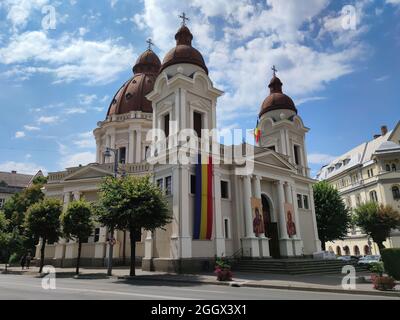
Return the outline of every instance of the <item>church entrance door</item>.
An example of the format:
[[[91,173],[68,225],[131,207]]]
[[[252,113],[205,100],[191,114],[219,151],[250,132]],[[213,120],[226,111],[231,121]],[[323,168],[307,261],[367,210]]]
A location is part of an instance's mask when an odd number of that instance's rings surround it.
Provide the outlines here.
[[[272,222],[272,217],[271,206],[269,202],[267,197],[264,195],[262,195],[263,218],[264,219],[265,231],[265,236],[270,239],[269,242],[270,255],[274,258],[280,258],[279,236],[278,233],[278,225],[276,222]]]

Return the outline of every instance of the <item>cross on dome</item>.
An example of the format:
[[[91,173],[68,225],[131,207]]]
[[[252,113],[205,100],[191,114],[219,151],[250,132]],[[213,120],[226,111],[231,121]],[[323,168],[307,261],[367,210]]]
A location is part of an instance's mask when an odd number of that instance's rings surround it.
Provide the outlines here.
[[[278,73],[278,71],[275,65],[274,64],[272,68],[271,68],[273,71],[273,75],[275,78],[277,71]]]
[[[151,50],[153,45],[155,44],[153,43],[151,38],[149,38],[146,42],[148,45],[148,49]]]
[[[186,26],[186,21],[187,21],[191,20],[186,16],[185,12],[183,12],[182,15],[181,15],[178,17],[182,19],[182,26]]]

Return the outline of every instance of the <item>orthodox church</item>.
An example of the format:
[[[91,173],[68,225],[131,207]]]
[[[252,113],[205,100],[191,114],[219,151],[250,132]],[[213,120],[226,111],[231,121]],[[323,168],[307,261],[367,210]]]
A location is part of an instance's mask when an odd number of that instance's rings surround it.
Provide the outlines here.
[[[212,142],[213,147],[207,150],[208,157],[206,162],[192,150],[199,146],[177,142],[177,135],[186,129],[192,129],[201,141],[209,138],[202,136],[205,129],[216,129],[218,101],[223,92],[214,87],[202,54],[192,46],[193,35],[184,22],[175,35],[176,46],[167,53],[162,63],[150,46],[136,61],[131,78],[125,82],[112,99],[105,120],[98,123],[94,131],[97,146],[96,163],[72,168],[50,174],[45,190],[46,196],[62,199],[66,207],[72,201],[84,198],[88,201],[97,201],[99,184],[105,176],[115,175],[151,175],[157,185],[164,190],[170,206],[172,221],[165,229],[154,232],[143,231],[136,243],[137,260],[144,270],[179,271],[201,270],[218,256],[259,258],[276,258],[309,256],[320,250],[313,198],[312,186],[315,181],[309,177],[306,147],[306,134],[309,130],[304,124],[292,99],[283,93],[281,80],[274,74],[269,85],[270,93],[260,105],[257,142],[255,146],[243,143],[239,148],[251,170],[242,170],[244,165],[231,160],[234,147]],[[102,266],[106,264],[109,244],[106,227],[98,226],[82,248],[82,264],[90,266]],[[56,266],[72,266],[77,256],[78,246],[75,242],[62,240],[46,246],[46,262]],[[130,259],[129,236],[121,231],[115,231],[113,257],[116,263]],[[170,160],[180,154],[189,154],[198,161],[185,163]],[[163,130],[164,138],[155,137],[149,133],[155,129]]]

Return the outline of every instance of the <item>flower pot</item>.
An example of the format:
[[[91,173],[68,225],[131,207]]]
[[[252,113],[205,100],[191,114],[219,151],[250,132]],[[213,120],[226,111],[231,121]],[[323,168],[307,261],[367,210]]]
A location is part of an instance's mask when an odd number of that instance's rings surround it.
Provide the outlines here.
[[[393,278],[386,276],[376,276],[373,281],[374,285],[374,289],[384,291],[388,290],[392,290],[396,285],[395,281]]]
[[[230,269],[223,269],[217,268],[215,271],[215,272],[217,275],[217,280],[220,281],[232,281],[232,273]]]

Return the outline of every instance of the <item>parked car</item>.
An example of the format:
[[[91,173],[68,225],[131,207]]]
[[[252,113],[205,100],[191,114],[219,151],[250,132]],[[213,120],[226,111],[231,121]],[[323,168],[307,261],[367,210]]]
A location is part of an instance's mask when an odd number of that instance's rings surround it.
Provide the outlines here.
[[[369,267],[372,263],[377,263],[381,261],[381,256],[379,255],[366,255],[368,256],[361,257],[358,261],[358,265],[365,266]]]
[[[338,256],[337,259],[343,261],[349,262],[352,261],[357,262],[360,258],[359,256],[347,255],[345,256]]]

